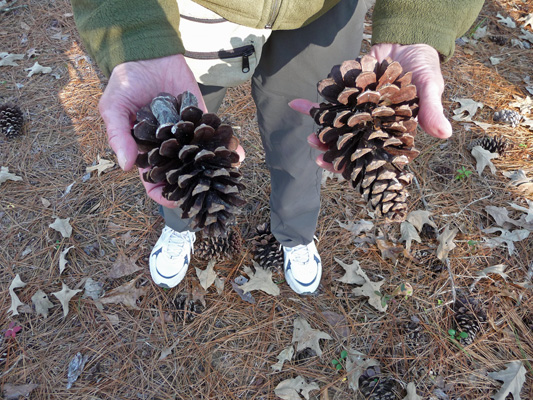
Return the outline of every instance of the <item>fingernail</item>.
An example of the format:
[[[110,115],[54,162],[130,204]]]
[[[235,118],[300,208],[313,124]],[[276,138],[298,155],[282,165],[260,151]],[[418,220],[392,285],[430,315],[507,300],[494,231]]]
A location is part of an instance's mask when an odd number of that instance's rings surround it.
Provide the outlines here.
[[[117,159],[120,167],[124,170],[125,168],[126,162],[127,164],[127,159],[125,155],[122,151],[119,150],[117,153]]]

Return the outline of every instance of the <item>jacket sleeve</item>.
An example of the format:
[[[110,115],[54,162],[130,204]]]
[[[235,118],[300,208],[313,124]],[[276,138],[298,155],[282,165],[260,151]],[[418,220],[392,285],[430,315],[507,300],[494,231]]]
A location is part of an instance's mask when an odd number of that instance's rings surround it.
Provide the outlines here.
[[[185,52],[179,33],[179,12],[176,0],[72,0],[75,19],[81,38],[88,52],[95,60],[104,73],[109,76],[116,65],[127,61],[157,58]]]
[[[373,31],[372,44],[385,43],[412,44],[424,43],[432,46],[438,51],[444,61],[448,60],[453,54],[455,47],[455,40],[466,32],[475,20],[483,5],[483,0],[377,0],[373,14]]]

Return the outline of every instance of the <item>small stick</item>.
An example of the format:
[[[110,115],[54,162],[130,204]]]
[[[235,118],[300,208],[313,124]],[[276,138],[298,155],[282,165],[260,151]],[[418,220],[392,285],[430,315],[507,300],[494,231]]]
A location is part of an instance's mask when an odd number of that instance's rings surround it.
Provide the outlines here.
[[[456,300],[456,287],[454,282],[453,275],[451,271],[450,262],[448,258],[446,258],[445,262],[449,275],[451,286],[452,296],[454,304]]]

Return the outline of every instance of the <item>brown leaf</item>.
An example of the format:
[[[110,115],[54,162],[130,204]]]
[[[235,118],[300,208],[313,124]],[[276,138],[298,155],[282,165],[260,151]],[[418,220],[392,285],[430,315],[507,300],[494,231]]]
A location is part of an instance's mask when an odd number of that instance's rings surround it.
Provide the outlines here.
[[[62,289],[61,291],[52,293],[60,302],[62,306],[63,310],[63,317],[66,317],[69,311],[69,303],[70,299],[76,295],[77,293],[82,291],[81,289],[73,290],[69,288],[68,287],[65,283],[62,283]]]
[[[350,336],[350,332],[349,325],[346,319],[343,315],[330,311],[321,311],[324,318],[331,326],[334,331],[340,336],[345,339]]]
[[[297,317],[294,322],[294,328],[292,342],[293,343],[297,342],[297,346],[296,351],[300,351],[309,348],[315,351],[315,352],[319,357],[323,354],[319,343],[320,339],[332,340],[330,335],[324,332],[311,328],[310,324],[302,317]]]
[[[137,277],[131,281],[109,292],[107,296],[103,297],[96,301],[102,304],[122,304],[127,307],[135,309],[139,309],[136,303],[140,296],[144,296],[147,292],[147,288],[145,287],[136,288],[135,283],[136,285]]]
[[[400,254],[403,252],[404,248],[400,245],[396,245],[386,240],[380,234],[380,237],[376,238],[376,243],[378,247],[381,252],[381,257],[385,260],[389,259],[395,262]]]
[[[38,384],[33,384],[15,385],[8,383],[6,383],[3,388],[4,399],[11,400],[15,400],[20,398],[20,396],[27,398],[29,398],[30,394],[33,390],[39,386]]]
[[[108,274],[109,278],[116,279],[126,276],[130,275],[143,269],[135,264],[136,260],[135,260],[124,255],[125,254],[120,254],[115,262],[112,266]]]

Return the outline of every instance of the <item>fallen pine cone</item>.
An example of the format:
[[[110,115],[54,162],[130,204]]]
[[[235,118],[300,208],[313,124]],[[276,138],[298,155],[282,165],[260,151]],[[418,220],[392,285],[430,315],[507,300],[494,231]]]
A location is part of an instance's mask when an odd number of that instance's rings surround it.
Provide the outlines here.
[[[12,103],[7,103],[0,106],[0,131],[9,139],[17,136],[21,134],[24,121],[23,114],[20,108],[16,105]]]
[[[360,192],[373,209],[390,221],[401,222],[406,218],[408,193],[405,187],[412,181],[412,174],[404,171],[405,166],[420,153],[414,146],[414,137],[417,126],[418,101],[416,88],[411,82],[411,72],[404,73],[402,67],[399,63],[388,58],[380,63],[372,56],[366,55],[359,59],[346,61],[333,67],[329,76],[318,83],[318,91],[327,102],[311,110],[311,115],[320,127],[317,133],[318,139],[329,147],[324,156],[324,161],[332,163],[335,169],[342,172],[343,177],[351,182],[354,188],[358,186]]]
[[[140,152],[136,162],[140,168],[151,168],[143,173],[143,180],[152,183],[164,182],[163,194],[166,199],[176,202],[182,213],[182,218],[191,218],[190,229],[201,229],[207,236],[224,236],[234,221],[238,208],[244,205],[245,201],[239,193],[244,189],[238,169],[239,156],[236,151],[239,144],[230,125],[222,124],[220,118],[214,113],[204,113],[197,106],[197,100],[191,92],[185,92],[177,97],[167,93],[161,93],[148,104],[139,110],[132,134],[138,145]]]

